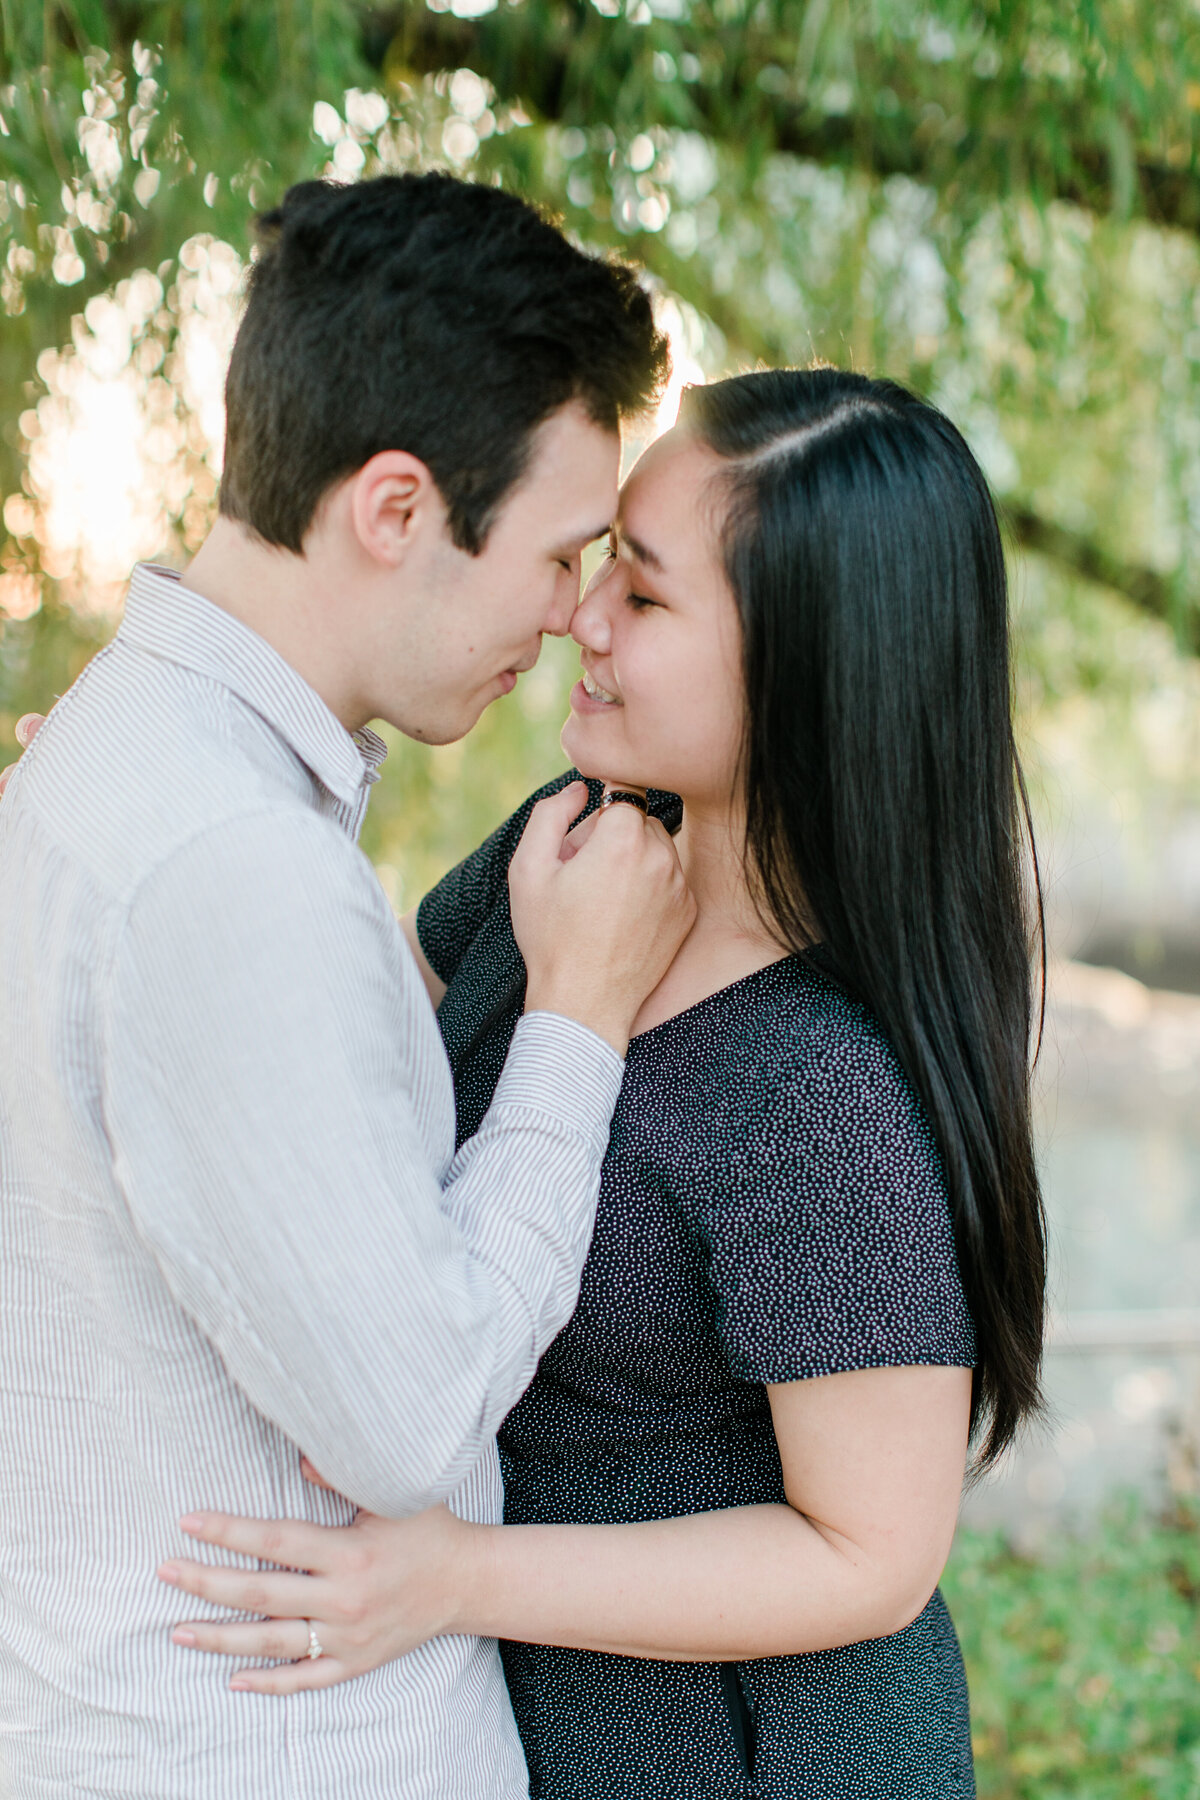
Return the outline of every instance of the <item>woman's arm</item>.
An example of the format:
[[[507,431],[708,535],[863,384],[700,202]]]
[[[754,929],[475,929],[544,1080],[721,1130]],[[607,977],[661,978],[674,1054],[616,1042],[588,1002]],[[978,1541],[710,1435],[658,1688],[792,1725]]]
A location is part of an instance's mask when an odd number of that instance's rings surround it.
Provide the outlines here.
[[[400,918],[399,922],[411,950],[435,1011],[439,1006],[446,991],[447,984],[436,974],[429,962],[420,941],[417,928],[417,909],[413,908]]]
[[[195,1534],[210,1543],[310,1570],[305,1576],[177,1564],[163,1578],[217,1604],[270,1615],[270,1624],[188,1624],[192,1646],[233,1656],[304,1656],[310,1619],[326,1654],[318,1660],[241,1673],[235,1685],[261,1692],[288,1692],[341,1680],[392,1659],[433,1635],[468,1633],[672,1660],[735,1660],[816,1650],[897,1632],[921,1611],[936,1585],[953,1539],[966,1452],[970,1370],[925,1366],[855,1371],[768,1389],[789,1504],[754,1506],[648,1523],[501,1527],[465,1524],[440,1508],[401,1522],[363,1516],[346,1532],[284,1523],[266,1525],[207,1514]]]
[[[815,1650],[899,1631],[922,1610],[936,1586],[953,1540],[965,1459],[971,1373],[942,1367],[858,1371],[768,1389],[789,1504],[754,1506],[634,1525],[492,1527],[479,1541],[460,1599],[459,1628],[494,1636],[674,1660],[734,1660]]]

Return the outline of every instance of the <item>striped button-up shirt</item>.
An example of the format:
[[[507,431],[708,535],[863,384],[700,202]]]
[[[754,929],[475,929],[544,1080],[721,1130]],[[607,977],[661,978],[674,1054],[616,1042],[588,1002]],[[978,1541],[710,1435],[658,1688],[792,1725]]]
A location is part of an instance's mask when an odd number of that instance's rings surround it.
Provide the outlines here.
[[[13,778],[0,814],[0,1785],[15,1800],[518,1800],[528,1785],[494,1643],[447,1637],[353,1682],[284,1699],[228,1692],[231,1664],[171,1645],[181,1598],[154,1575],[163,1556],[197,1554],[176,1521],[196,1506],[345,1523],[355,1504],[400,1517],[446,1496],[467,1517],[496,1520],[502,1500],[492,1435],[574,1306],[622,1064],[608,1045],[572,1021],[537,1013],[522,1021],[490,1114],[455,1158],[452,1079],[419,973],[355,835],[384,747],[367,731],[351,737],[299,675],[254,633],[158,569],[136,572],[121,630],[59,704]],[[348,1500],[309,1488],[298,1471],[300,1446]]]

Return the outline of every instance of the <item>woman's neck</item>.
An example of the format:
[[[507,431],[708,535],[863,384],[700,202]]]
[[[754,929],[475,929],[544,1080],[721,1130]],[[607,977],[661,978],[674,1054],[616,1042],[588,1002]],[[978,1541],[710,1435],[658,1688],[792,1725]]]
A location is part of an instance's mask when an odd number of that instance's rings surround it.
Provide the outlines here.
[[[682,823],[674,841],[683,870],[698,907],[698,922],[707,929],[738,935],[766,936],[749,891],[744,864],[745,820],[728,808],[704,808],[684,800]]]
[[[706,807],[684,799],[683,821],[675,840],[683,870],[697,904],[697,920],[668,972],[640,1010],[632,1028],[636,1036],[787,954],[758,916],[747,882],[743,859],[744,823],[730,808]]]

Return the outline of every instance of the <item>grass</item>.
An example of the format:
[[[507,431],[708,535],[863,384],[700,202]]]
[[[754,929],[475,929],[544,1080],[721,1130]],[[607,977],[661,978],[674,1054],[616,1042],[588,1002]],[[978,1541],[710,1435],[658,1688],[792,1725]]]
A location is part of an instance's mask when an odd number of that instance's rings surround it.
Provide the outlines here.
[[[968,1671],[980,1800],[1200,1800],[1200,1507],[1191,1502],[1158,1519],[1130,1499],[1112,1507],[1087,1535],[1064,1535],[1034,1560],[1017,1553],[999,1534],[961,1532],[942,1586],[959,1632]]]

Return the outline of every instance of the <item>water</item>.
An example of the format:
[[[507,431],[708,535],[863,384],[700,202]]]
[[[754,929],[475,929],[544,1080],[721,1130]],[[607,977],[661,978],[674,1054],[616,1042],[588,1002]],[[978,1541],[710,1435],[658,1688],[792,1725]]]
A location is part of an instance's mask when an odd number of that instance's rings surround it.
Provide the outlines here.
[[[1055,972],[1039,1088],[1039,1145],[1050,1228],[1052,1307],[1067,1330],[1076,1319],[1083,1346],[1052,1345],[1046,1360],[1047,1419],[964,1504],[964,1518],[975,1524],[999,1523],[1030,1546],[1066,1520],[1084,1522],[1116,1487],[1135,1488],[1156,1502],[1175,1490],[1196,1491],[1200,1419],[1200,997],[1156,993],[1117,972],[1065,965]]]

